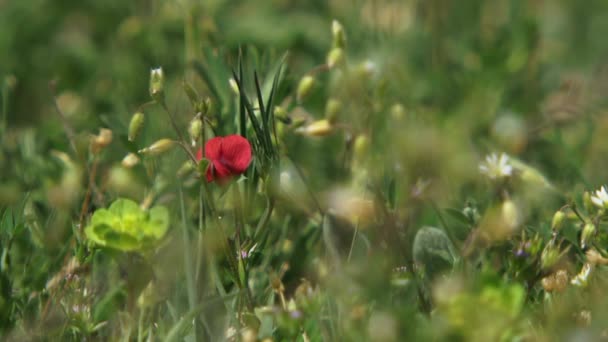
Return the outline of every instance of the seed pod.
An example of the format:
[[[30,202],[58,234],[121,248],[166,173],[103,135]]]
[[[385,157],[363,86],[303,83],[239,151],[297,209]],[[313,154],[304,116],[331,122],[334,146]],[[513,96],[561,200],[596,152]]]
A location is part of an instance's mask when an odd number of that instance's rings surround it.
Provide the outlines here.
[[[112,142],[113,136],[112,131],[108,129],[104,128],[100,128],[100,133],[96,136],[93,137],[91,142],[91,146],[93,153],[97,153],[107,146]]]
[[[552,220],[552,224],[551,226],[553,230],[559,230],[561,227],[566,217],[566,215],[563,211],[559,210],[554,215]]]
[[[124,167],[129,168],[131,168],[139,163],[140,159],[137,155],[133,153],[128,153],[123,159],[121,163]]]
[[[327,56],[327,64],[329,68],[333,68],[342,64],[345,59],[344,49],[340,48],[334,48],[332,49],[331,49]]]
[[[201,135],[202,129],[202,123],[201,119],[197,115],[190,123],[188,128],[188,132],[190,136],[191,140],[192,146],[195,146],[197,142]]]
[[[173,140],[165,138],[164,138],[157,141],[148,147],[145,148],[138,151],[138,152],[143,154],[158,155],[163,153],[169,150],[175,146],[176,142]]]
[[[296,95],[298,102],[301,102],[310,92],[313,88],[315,81],[314,77],[310,75],[306,75],[299,82]]]
[[[342,108],[342,104],[341,101],[332,98],[327,101],[325,109],[325,118],[331,123],[335,123],[337,119],[338,114]]]
[[[344,48],[346,45],[346,38],[343,26],[342,25],[339,21],[335,20],[333,20],[332,25],[332,46],[335,48]]]
[[[128,136],[128,140],[132,142],[133,141],[137,138],[141,131],[143,127],[144,121],[145,118],[144,113],[137,111],[132,117],[129,126]]]
[[[177,174],[180,177],[182,177],[188,174],[194,170],[196,168],[191,160],[187,160],[187,161],[183,163],[181,167],[178,169]]]
[[[595,234],[596,230],[596,226],[592,223],[587,223],[583,228],[581,235],[580,241],[580,245],[582,249],[586,249],[591,239]]]
[[[305,135],[312,136],[325,136],[331,134],[333,131],[333,127],[331,123],[326,119],[322,119],[314,122],[306,126],[300,127],[295,131]]]

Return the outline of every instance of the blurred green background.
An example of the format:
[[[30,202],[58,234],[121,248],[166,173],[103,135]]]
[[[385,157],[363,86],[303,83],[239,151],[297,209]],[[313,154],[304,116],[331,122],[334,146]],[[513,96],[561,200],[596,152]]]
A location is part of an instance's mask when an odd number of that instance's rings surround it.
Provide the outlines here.
[[[264,262],[251,266],[251,277],[259,276],[266,292],[271,294],[269,269],[278,274],[284,262],[292,266],[283,279],[289,292],[294,292],[302,278],[313,278],[321,288],[317,301],[302,309],[310,318],[319,312],[330,316],[327,331],[308,321],[297,326],[283,315],[276,319],[275,339],[304,338],[292,331],[317,331],[316,339],[341,336],[349,340],[395,340],[399,337],[485,340],[497,337],[550,340],[562,331],[577,331],[571,313],[606,303],[599,285],[581,299],[572,294],[548,315],[542,310],[547,298],[531,271],[512,259],[512,251],[539,235],[545,247],[551,238],[550,224],[553,213],[566,203],[583,203],[582,193],[607,183],[608,121],[608,2],[599,0],[257,0],[253,1],[191,0],[0,0],[0,109],[0,192],[2,251],[0,331],[16,331],[10,338],[40,338],[50,331],[57,338],[88,339],[126,336],[114,320],[110,328],[93,328],[108,317],[101,312],[93,319],[44,323],[26,333],[43,314],[49,280],[66,268],[66,257],[83,251],[65,242],[73,241],[88,176],[88,139],[102,127],[112,129],[116,143],[109,147],[97,177],[104,186],[96,190],[91,210],[107,205],[112,197],[127,196],[142,202],[150,189],[158,190],[160,201],[179,214],[175,191],[166,190],[185,157],[170,154],[165,162],[153,161],[132,180],[119,182],[125,171],[116,167],[127,152],[150,145],[159,138],[174,135],[161,108],[146,108],[147,122],[138,147],[126,140],[130,116],[150,100],[148,84],[151,68],[163,67],[167,102],[180,127],[186,127],[194,115],[181,84],[190,82],[201,96],[212,98],[217,134],[236,133],[238,105],[229,82],[241,56],[249,82],[255,69],[267,83],[284,55],[285,70],[275,103],[295,122],[302,115],[308,123],[325,118],[330,99],[340,102],[331,136],[315,137],[298,134],[291,124],[280,125],[280,153],[300,169],[309,189],[293,191],[295,198],[310,192],[332,201],[326,190],[350,184],[362,185],[387,211],[381,225],[361,233],[368,247],[355,246],[350,223],[336,222],[336,248],[354,262],[332,277],[319,276],[328,258],[320,222],[312,199],[279,202],[269,225],[282,233],[261,243],[268,248]],[[487,153],[503,151],[533,167],[536,184],[521,183],[508,188],[523,215],[522,232],[503,245],[485,248],[464,272],[478,274],[459,304],[447,307],[438,320],[422,318],[425,302],[435,287],[402,290],[391,287],[391,270],[411,260],[413,236],[424,225],[456,227],[447,233],[459,248],[466,244],[475,224],[462,223],[461,210],[488,212],[505,196],[479,179],[478,164]],[[175,290],[167,307],[153,309],[164,334],[189,310],[180,276],[167,276],[164,286]],[[133,312],[124,294],[100,280],[111,259],[103,255],[94,261],[93,282],[104,283],[89,302],[118,301],[112,312]],[[332,46],[332,20],[340,21],[346,34],[345,60],[340,68],[328,68],[326,62]],[[498,336],[493,329],[503,329],[502,324],[492,325],[475,308],[488,304],[497,318],[513,323],[513,330]],[[304,100],[298,99],[298,84],[304,75],[312,75],[316,83]],[[569,250],[571,275],[578,273],[585,251],[576,247]],[[195,216],[197,191],[192,184],[186,190],[189,219]],[[251,216],[261,216],[267,194],[256,197]],[[166,250],[152,263],[161,268],[176,259]],[[576,245],[580,228],[573,223],[564,238]],[[218,317],[208,336],[218,337],[225,327]],[[115,319],[133,327],[137,315]],[[516,320],[526,302],[526,324]],[[138,269],[137,261],[129,260],[126,269]],[[218,303],[208,311],[226,313]],[[215,287],[200,285],[210,297]],[[357,149],[357,136],[369,138]],[[286,241],[296,246],[284,253]],[[595,338],[604,326],[594,325]],[[597,240],[608,241],[603,229]],[[477,332],[475,324],[490,326]],[[450,292],[458,281],[445,285]],[[377,331],[394,331],[386,337]]]

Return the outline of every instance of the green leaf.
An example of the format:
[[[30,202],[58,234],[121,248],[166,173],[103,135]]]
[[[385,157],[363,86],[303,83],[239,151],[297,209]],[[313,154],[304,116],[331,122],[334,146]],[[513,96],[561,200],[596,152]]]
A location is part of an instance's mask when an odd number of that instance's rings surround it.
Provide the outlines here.
[[[88,239],[98,245],[123,251],[136,251],[151,247],[161,239],[165,234],[169,226],[169,213],[167,208],[160,206],[154,207],[147,212],[140,208],[135,201],[125,199],[118,199],[111,205],[109,209],[99,209],[93,214],[90,225],[84,229]]]
[[[152,236],[158,239],[162,238],[166,232],[169,226],[169,212],[167,208],[162,206],[157,206],[149,210],[148,222],[144,226],[144,231],[146,236]]]
[[[437,274],[451,268],[455,264],[457,257],[454,246],[444,231],[434,227],[422,227],[417,233],[414,240],[413,251],[413,259],[417,265],[424,267],[425,273],[432,277]]]

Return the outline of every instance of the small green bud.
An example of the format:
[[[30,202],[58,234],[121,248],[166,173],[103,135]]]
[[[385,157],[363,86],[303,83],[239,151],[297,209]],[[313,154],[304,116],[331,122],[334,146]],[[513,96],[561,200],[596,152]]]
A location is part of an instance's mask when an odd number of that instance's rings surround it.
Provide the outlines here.
[[[354,145],[354,149],[353,149],[356,160],[362,160],[365,156],[366,155],[369,148],[369,138],[365,135],[359,135],[355,140]]]
[[[165,93],[164,88],[165,80],[165,76],[163,72],[163,69],[159,67],[150,71],[150,95],[154,101],[159,102],[163,102],[165,99]]]
[[[192,144],[192,146],[195,146],[197,142],[201,135],[202,129],[202,120],[197,115],[190,123],[188,128],[188,132],[190,136]]]
[[[288,115],[287,112],[284,107],[280,106],[275,106],[274,109],[274,115],[277,119],[286,124],[292,123],[291,122],[291,120]]]
[[[571,280],[571,284],[581,287],[585,287],[588,285],[588,281],[594,267],[593,265],[589,263],[585,263],[581,269],[581,271]]]
[[[342,25],[339,21],[335,20],[333,20],[332,25],[332,46],[335,48],[344,48],[346,45],[346,38],[343,26]]]
[[[586,249],[593,236],[595,235],[596,231],[596,226],[592,223],[587,223],[583,228],[581,235],[580,241],[580,245],[582,249]]]
[[[338,100],[332,98],[327,101],[325,111],[325,118],[331,123],[335,123],[339,112],[341,111],[342,107],[342,103]]]
[[[177,175],[180,177],[186,176],[187,175],[195,169],[195,167],[192,161],[190,160],[186,160],[188,161],[185,161],[179,169],[178,168]]]
[[[161,67],[151,70],[150,77],[150,94],[153,99],[157,102],[164,102],[164,75],[163,71]]]
[[[128,140],[132,142],[133,141],[135,140],[140,133],[143,127],[144,121],[145,118],[144,113],[138,111],[134,114],[133,115],[130,121],[128,133]]]
[[[559,230],[561,227],[566,217],[566,215],[563,211],[559,210],[554,215],[552,220],[552,224],[551,226],[553,230]]]
[[[327,64],[330,69],[340,65],[344,62],[345,58],[344,50],[341,48],[335,48],[331,49],[327,56]]]
[[[310,93],[313,88],[315,81],[314,77],[310,75],[305,75],[300,81],[298,85],[297,92],[297,98],[298,102],[300,102]]]
[[[406,111],[403,105],[398,103],[395,104],[390,107],[390,113],[393,119],[396,120],[401,120],[405,117]]]
[[[520,216],[519,211],[517,207],[513,201],[507,198],[502,204],[501,210],[502,212],[502,217],[505,223],[509,229],[513,229],[517,228],[520,223]]]
[[[543,250],[541,254],[541,266],[543,270],[548,270],[555,266],[560,259],[562,255],[559,250],[555,247],[553,243],[549,243]]]
[[[157,141],[148,147],[145,148],[138,151],[138,152],[143,154],[158,155],[163,153],[171,149],[175,146],[176,142],[175,141],[170,139],[165,138]]]

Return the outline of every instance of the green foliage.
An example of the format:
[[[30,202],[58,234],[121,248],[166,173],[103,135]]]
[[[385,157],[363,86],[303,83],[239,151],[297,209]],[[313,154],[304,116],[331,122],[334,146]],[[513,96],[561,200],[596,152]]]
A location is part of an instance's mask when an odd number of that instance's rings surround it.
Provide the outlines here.
[[[153,246],[164,236],[169,226],[169,213],[166,207],[160,206],[156,206],[148,210],[142,209],[138,204],[131,200],[120,198],[113,202],[108,209],[99,209],[94,212],[91,218],[91,222],[85,229],[86,235],[92,242],[101,246],[116,249],[122,251],[140,251]]]
[[[607,335],[608,194],[605,190],[608,148],[606,45],[608,3],[600,0],[574,1],[478,0],[474,1],[324,0],[197,1],[193,0],[84,1],[0,0],[0,195],[0,339],[11,341],[45,340],[330,341],[503,341],[580,339],[599,340]],[[252,160],[245,172],[223,182],[206,182],[206,172],[218,166],[204,158],[205,143],[213,137],[240,134],[252,144]]]

